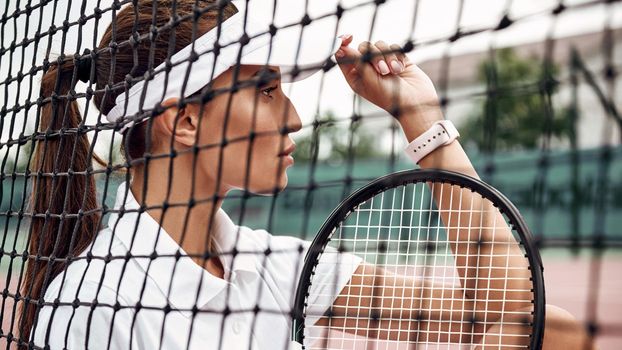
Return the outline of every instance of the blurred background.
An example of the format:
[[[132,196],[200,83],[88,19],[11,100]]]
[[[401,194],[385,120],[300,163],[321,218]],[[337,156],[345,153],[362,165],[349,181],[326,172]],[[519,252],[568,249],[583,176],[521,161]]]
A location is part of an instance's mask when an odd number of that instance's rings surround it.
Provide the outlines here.
[[[279,2],[277,16],[300,18],[307,12],[317,25],[334,27],[336,34],[354,34],[354,48],[363,40],[403,44],[410,40],[416,47],[407,55],[434,80],[446,117],[458,126],[462,143],[483,179],[499,189],[520,209],[539,244],[544,261],[547,301],[570,310],[595,335],[600,349],[622,349],[622,120],[619,70],[622,66],[622,5],[619,1],[553,0],[465,0],[309,1],[291,0]],[[231,194],[223,206],[237,224],[311,239],[332,209],[347,195],[374,177],[415,166],[401,153],[407,142],[394,118],[363,99],[354,96],[337,68],[283,87],[303,120],[304,128],[293,137],[297,144],[296,165],[288,170],[289,187],[277,196],[243,199],[240,192]],[[93,14],[95,8],[108,8],[113,2],[87,0],[83,2],[43,1],[39,3],[2,2],[0,69],[0,150],[2,185],[0,189],[0,290],[2,294],[0,313],[0,345],[14,328],[11,296],[15,293],[28,224],[15,218],[18,211],[24,210],[29,186],[26,175],[37,111],[25,102],[37,99],[40,74],[28,75],[30,67],[41,66],[44,58],[52,59],[62,52],[70,54],[94,47],[111,18],[106,12],[96,26],[94,21],[71,26],[66,33],[46,34],[45,43],[34,45],[32,39],[53,25],[62,26],[64,21],[75,23],[81,16]],[[99,131],[95,147],[96,153],[113,165],[123,162],[118,146],[119,138],[110,131]],[[112,206],[121,173],[101,174],[97,181],[103,201]],[[89,106],[87,125],[105,121],[93,106]],[[346,10],[339,21],[332,15],[338,3]],[[80,82],[75,90],[84,91],[87,86]],[[311,46],[315,38],[302,36]]]

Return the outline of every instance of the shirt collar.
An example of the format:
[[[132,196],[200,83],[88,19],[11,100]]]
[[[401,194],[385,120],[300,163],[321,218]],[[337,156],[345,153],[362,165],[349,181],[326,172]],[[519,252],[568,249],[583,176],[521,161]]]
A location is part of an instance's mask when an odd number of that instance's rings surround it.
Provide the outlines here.
[[[174,307],[182,309],[189,309],[196,305],[200,308],[225,289],[231,278],[231,272],[243,277],[246,282],[258,278],[258,262],[256,254],[247,253],[252,243],[240,232],[249,228],[236,226],[223,209],[219,208],[214,217],[213,229],[215,248],[219,255],[225,271],[224,280],[213,275],[192,260],[183,249],[148,212],[141,212],[141,208],[125,180],[118,186],[114,209],[109,215],[108,226],[131,254],[132,260],[140,265]],[[243,252],[233,256],[234,251]],[[199,290],[199,280],[202,284]]]
[[[263,251],[258,251],[258,245],[248,239],[247,235],[252,233],[248,232],[248,227],[239,226],[234,223],[221,207],[215,215],[215,222],[213,230],[213,236],[215,245],[217,252],[221,254],[220,257],[225,270],[225,279],[229,280],[231,271],[244,274],[245,278],[254,278],[258,277],[257,269],[261,265],[257,258]]]

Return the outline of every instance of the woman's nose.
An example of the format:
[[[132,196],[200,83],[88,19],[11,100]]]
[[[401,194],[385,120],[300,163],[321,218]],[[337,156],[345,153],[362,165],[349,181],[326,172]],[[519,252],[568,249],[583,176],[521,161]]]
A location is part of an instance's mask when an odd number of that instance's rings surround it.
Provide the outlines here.
[[[290,133],[299,131],[302,127],[302,122],[294,106],[288,98],[286,102],[288,104],[287,115],[287,125],[285,126]]]

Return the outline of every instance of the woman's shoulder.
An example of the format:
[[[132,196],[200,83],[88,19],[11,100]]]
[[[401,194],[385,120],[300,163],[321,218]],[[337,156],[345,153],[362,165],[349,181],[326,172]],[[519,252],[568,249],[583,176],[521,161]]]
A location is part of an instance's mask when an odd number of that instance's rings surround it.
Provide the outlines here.
[[[131,274],[133,270],[132,265],[125,263],[127,250],[114,236],[110,228],[106,227],[100,230],[93,241],[77,256],[73,257],[68,265],[48,284],[44,297],[45,302],[56,300],[62,302],[78,299],[84,300],[103,299],[110,297],[123,300],[125,293],[118,288],[121,275],[125,273]]]
[[[239,224],[235,223],[223,209],[219,208],[216,217],[216,224],[213,232],[215,241],[221,248],[230,249],[235,246],[238,250],[263,250],[277,246],[279,248],[284,247],[299,246],[303,241],[299,238],[288,235],[275,235],[265,229],[260,229],[252,228],[241,223]]]
[[[240,235],[238,241],[238,248],[256,248],[264,250],[270,248],[272,251],[277,250],[293,250],[304,249],[308,246],[309,242],[303,239],[290,234],[274,234],[265,229],[257,229],[246,226],[235,226],[239,229]],[[236,232],[232,232],[233,238],[235,238]]]

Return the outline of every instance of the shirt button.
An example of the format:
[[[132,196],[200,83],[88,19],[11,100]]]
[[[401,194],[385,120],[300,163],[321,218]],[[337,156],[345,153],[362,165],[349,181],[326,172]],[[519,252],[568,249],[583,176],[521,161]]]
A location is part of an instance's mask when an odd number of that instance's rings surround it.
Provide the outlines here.
[[[233,331],[235,334],[239,334],[241,327],[240,321],[235,321],[233,324],[232,329],[233,327]]]

